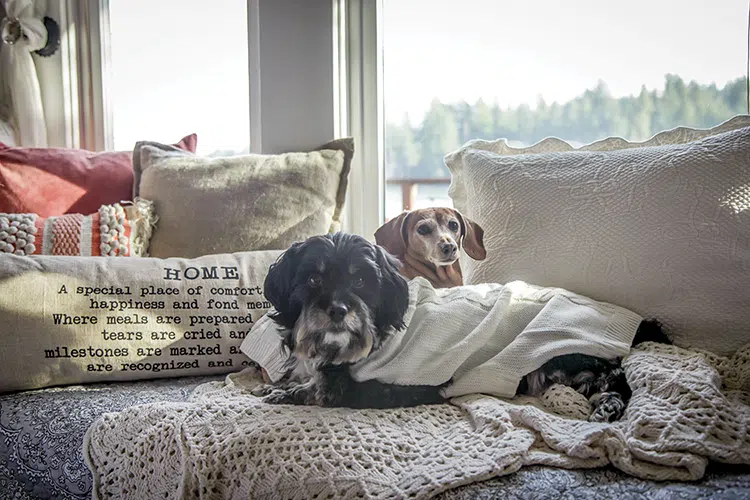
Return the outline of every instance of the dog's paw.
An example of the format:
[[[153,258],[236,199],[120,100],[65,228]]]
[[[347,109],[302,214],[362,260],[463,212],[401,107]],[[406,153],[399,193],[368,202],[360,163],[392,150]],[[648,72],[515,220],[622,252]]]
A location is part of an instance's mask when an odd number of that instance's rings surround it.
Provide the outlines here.
[[[588,419],[591,422],[605,423],[617,421],[622,417],[626,409],[626,405],[619,393],[606,392],[592,396],[591,401],[594,408]]]
[[[242,370],[252,378],[262,379],[262,368],[255,362],[249,359],[247,366]]]
[[[262,397],[270,395],[276,388],[271,384],[261,384],[252,388],[250,391],[251,394],[257,397]]]
[[[271,386],[271,392],[266,394],[261,401],[267,404],[295,404],[295,399],[293,394],[291,391],[279,389],[275,389]]]
[[[282,388],[274,387],[272,391],[262,399],[263,402],[271,404],[281,404],[310,405],[315,404],[315,387],[311,384],[300,384]]]

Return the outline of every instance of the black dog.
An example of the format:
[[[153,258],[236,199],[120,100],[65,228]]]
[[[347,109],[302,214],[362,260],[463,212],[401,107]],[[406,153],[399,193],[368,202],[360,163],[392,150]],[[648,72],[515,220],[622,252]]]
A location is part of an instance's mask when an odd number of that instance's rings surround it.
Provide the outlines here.
[[[348,366],[366,357],[380,346],[391,330],[401,328],[408,303],[408,284],[400,274],[398,261],[383,249],[358,236],[338,233],[316,237],[292,245],[270,269],[264,284],[264,294],[276,309],[271,317],[286,330],[281,343],[291,353],[289,370],[278,390],[267,396],[266,402],[361,408],[390,408],[443,402],[437,386],[400,386],[373,381],[357,382],[349,375]],[[306,381],[297,377],[293,367],[299,360],[312,368],[313,377]]]
[[[359,408],[386,408],[438,403],[445,401],[440,392],[443,386],[397,385],[370,380],[359,382],[350,377],[349,365],[361,360],[380,347],[394,329],[402,328],[409,300],[407,283],[400,273],[398,261],[384,250],[359,236],[339,233],[333,235],[317,236],[293,245],[271,267],[265,281],[265,295],[275,308],[272,319],[284,328],[283,345],[291,354],[288,373],[280,383],[266,389],[265,402]],[[517,393],[538,396],[554,383],[569,385],[591,400],[594,406],[591,420],[610,421],[620,417],[631,394],[619,359],[611,360],[582,355],[567,355],[554,358],[539,369],[524,377]],[[667,340],[657,322],[644,321],[640,326],[634,343]],[[310,368],[308,379],[299,379],[295,368],[301,363]]]

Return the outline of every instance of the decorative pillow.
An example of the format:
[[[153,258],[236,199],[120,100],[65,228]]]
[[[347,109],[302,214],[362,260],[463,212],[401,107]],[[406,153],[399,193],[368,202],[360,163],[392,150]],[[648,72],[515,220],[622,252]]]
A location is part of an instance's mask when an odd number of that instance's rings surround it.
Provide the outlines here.
[[[134,204],[123,206],[119,204],[104,205],[95,213],[90,215],[70,214],[60,216],[44,217],[34,214],[0,214],[0,252],[22,255],[110,256],[132,256],[139,257],[146,256],[152,229],[155,219],[150,201],[138,199]]]
[[[35,213],[43,217],[74,213],[88,214],[96,212],[100,206],[131,200],[133,181],[132,152],[108,152],[96,153],[79,149],[9,147],[0,142],[0,213]],[[182,139],[175,147],[195,152],[197,136],[192,134]]]
[[[499,142],[473,141],[445,158],[453,176],[450,192],[456,207],[483,227],[487,259],[480,262],[462,258],[465,283],[524,281],[547,286],[558,286],[603,301],[614,303],[662,321],[677,344],[707,349],[724,355],[732,352],[750,340],[750,128],[743,128],[684,144],[639,147],[601,152],[584,150],[510,156],[494,152]],[[664,135],[658,140],[668,142]]]
[[[157,257],[194,257],[207,254],[251,250],[285,249],[292,243],[314,235],[339,230],[353,150],[353,140],[349,138],[333,141],[312,152],[271,155],[256,154],[228,157],[201,157],[156,143],[137,143],[134,153],[135,185],[134,195],[153,200],[159,220],[151,241],[150,254]]]
[[[263,283],[269,267],[280,254],[280,250],[204,256],[195,260],[142,258],[133,259],[80,257],[0,255],[0,342],[3,358],[0,368],[0,392],[79,383],[224,373],[240,370],[248,361],[238,348],[255,321],[271,307],[263,294]]]

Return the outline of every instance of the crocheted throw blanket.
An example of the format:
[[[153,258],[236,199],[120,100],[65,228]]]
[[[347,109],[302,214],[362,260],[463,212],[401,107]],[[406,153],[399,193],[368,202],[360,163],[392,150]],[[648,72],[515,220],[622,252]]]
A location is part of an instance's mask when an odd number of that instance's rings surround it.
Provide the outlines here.
[[[622,421],[609,424],[587,422],[588,402],[569,388],[555,385],[539,400],[524,397],[506,400],[480,395],[462,396],[447,404],[388,410],[359,410],[267,405],[248,393],[260,380],[255,369],[229,375],[225,381],[199,385],[187,403],[147,403],[102,416],[88,429],[83,450],[94,478],[94,498],[310,498],[397,498],[430,496],[454,487],[514,472],[525,465],[540,464],[569,468],[594,468],[610,463],[625,472],[641,478],[660,480],[693,480],[701,478],[709,461],[750,465],[750,344],[728,359],[707,353],[648,343],[634,350],[623,362],[634,395]]]

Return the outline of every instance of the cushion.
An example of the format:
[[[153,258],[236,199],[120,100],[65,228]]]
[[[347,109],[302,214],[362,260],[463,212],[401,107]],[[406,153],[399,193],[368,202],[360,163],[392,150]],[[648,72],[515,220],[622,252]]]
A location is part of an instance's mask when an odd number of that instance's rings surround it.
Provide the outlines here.
[[[285,249],[295,241],[303,240],[310,236],[338,230],[344,202],[353,149],[353,139],[340,139],[324,145],[314,151],[267,155],[254,154],[228,157],[203,157],[155,143],[137,143],[134,153],[135,184],[134,195],[154,201],[159,220],[151,241],[150,254],[157,257],[194,257],[207,254],[255,250]]]
[[[135,204],[121,204],[104,205],[92,215],[68,214],[60,216],[43,217],[36,214],[0,214],[0,252],[28,255],[111,256],[134,256],[138,257],[146,255],[154,220],[152,205],[149,201],[138,199]]]
[[[267,270],[281,252],[267,251],[203,256],[197,259],[122,258],[0,255],[0,349],[4,356],[0,368],[0,392],[79,383],[225,373],[241,369],[249,361],[239,350],[239,345],[256,320],[270,308],[262,289]]]
[[[35,213],[43,217],[54,216],[70,213],[90,214],[96,212],[101,206],[131,200],[133,180],[132,155],[131,151],[96,153],[80,149],[10,147],[0,142],[0,213]],[[198,136],[193,134],[183,138],[176,146],[189,151],[195,151]]]
[[[502,142],[473,141],[445,158],[453,176],[450,193],[457,208],[484,228],[487,259],[479,262],[462,257],[465,284],[522,280],[546,286],[555,286],[630,309],[644,316],[660,319],[677,345],[707,349],[727,355],[750,339],[750,165],[750,128],[746,127],[714,135],[704,130],[705,138],[682,144],[671,144],[667,134],[642,146],[607,151],[581,150],[535,154],[504,155]],[[746,117],[733,124],[747,123]]]

